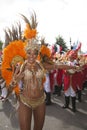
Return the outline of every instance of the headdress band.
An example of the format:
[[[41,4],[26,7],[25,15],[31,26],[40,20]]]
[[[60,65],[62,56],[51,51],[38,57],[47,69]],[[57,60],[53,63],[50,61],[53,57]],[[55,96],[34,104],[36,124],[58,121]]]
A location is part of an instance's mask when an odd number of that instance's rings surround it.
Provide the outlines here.
[[[25,48],[26,52],[29,50],[38,50],[39,51],[41,46],[38,42],[38,40],[34,38],[27,40],[26,41],[27,44]]]

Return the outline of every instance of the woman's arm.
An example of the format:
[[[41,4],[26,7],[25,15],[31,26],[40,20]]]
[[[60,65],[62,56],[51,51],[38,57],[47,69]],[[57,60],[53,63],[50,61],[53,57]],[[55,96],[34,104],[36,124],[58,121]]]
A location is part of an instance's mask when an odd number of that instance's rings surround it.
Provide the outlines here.
[[[72,69],[76,69],[76,66],[71,66],[63,64],[59,64],[59,65],[54,63],[54,64],[43,63],[44,68],[48,70],[61,69],[67,69],[65,70]]]
[[[62,64],[60,65],[55,65],[55,67],[57,67],[59,69],[67,69],[65,70],[72,69],[76,69],[76,66],[72,66],[64,64],[65,65]]]

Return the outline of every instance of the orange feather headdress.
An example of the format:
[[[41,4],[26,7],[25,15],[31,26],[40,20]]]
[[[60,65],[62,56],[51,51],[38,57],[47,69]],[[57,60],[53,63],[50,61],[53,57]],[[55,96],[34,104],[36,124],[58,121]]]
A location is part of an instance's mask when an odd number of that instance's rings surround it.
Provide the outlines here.
[[[24,38],[26,43],[27,43],[25,50],[28,51],[29,49],[32,50],[30,49],[35,50],[33,49],[39,50],[40,48],[39,39],[38,41],[37,34],[38,34],[37,31],[36,26],[37,28],[37,21],[35,11],[34,14],[31,15],[31,21],[28,20],[27,17],[26,17],[23,15],[21,15],[26,24],[26,27],[23,33],[23,38]]]
[[[21,15],[24,20],[26,24],[26,27],[23,34],[23,37],[19,39],[18,38],[17,37],[19,33],[17,34],[16,35],[17,31],[17,30],[15,31],[13,30],[12,34],[15,33],[15,36],[12,38],[17,38],[10,42],[9,40],[8,44],[9,43],[3,50],[3,54],[2,69],[2,75],[3,77],[6,81],[6,86],[9,86],[10,82],[11,82],[14,70],[15,65],[16,65],[19,61],[21,65],[25,60],[26,58],[26,53],[28,49],[39,49],[39,45],[37,44],[38,42],[36,37],[37,33],[36,26],[37,28],[36,16],[34,12],[34,15],[31,16],[31,22],[23,15],[21,13]],[[19,93],[19,88],[17,85],[15,88],[15,92],[18,93]],[[10,37],[9,39],[11,39]],[[24,39],[24,43],[23,41]],[[22,31],[21,32],[22,34]],[[10,36],[11,38],[11,35]]]
[[[10,43],[7,47],[3,49],[3,54],[2,69],[2,77],[4,78],[6,82],[6,86],[10,86],[9,85],[12,79],[13,71],[14,68],[13,68],[19,61],[21,65],[22,64],[26,58],[26,53],[24,49],[25,45],[25,43],[20,40],[17,41],[14,41]],[[18,87],[15,87],[16,94],[17,93],[19,93],[19,91]]]

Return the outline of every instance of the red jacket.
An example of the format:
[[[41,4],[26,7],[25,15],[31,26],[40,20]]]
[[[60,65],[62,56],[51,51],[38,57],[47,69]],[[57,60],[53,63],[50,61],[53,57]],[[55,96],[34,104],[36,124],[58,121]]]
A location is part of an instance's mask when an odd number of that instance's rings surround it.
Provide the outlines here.
[[[64,72],[64,81],[63,79],[64,85],[64,91],[66,91],[71,85],[75,92],[77,89],[76,84],[77,86],[76,81],[76,73],[71,75],[69,74],[65,71]],[[71,84],[70,85],[70,83],[71,83]]]
[[[55,70],[49,73],[50,82],[50,86],[52,92],[54,88],[54,75],[56,71]]]
[[[81,91],[82,90],[83,82],[83,76],[84,76],[82,71],[78,72],[76,72],[76,79],[77,89],[78,91],[78,87]]]
[[[58,69],[57,73],[57,77],[56,78],[58,86],[61,86],[62,84],[63,74],[63,70],[62,69]]]

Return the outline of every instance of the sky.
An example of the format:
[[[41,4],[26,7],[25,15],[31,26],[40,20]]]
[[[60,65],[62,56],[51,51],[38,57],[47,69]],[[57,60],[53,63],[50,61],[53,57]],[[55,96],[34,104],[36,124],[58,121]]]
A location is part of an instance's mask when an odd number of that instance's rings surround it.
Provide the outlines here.
[[[22,21],[21,17],[20,17],[19,13],[23,14],[28,17],[30,18],[30,13],[34,10],[36,13],[37,17],[38,25],[37,29],[39,33],[39,35],[45,37],[46,42],[52,44],[54,44],[56,40],[56,36],[57,38],[60,34],[67,44],[67,46],[70,46],[70,37],[72,45],[73,43],[78,41],[82,43],[82,51],[87,52],[87,47],[86,49],[87,43],[87,14],[86,16],[87,10],[87,0],[0,0],[0,39],[3,40],[4,38],[4,32],[3,30],[18,21]]]

